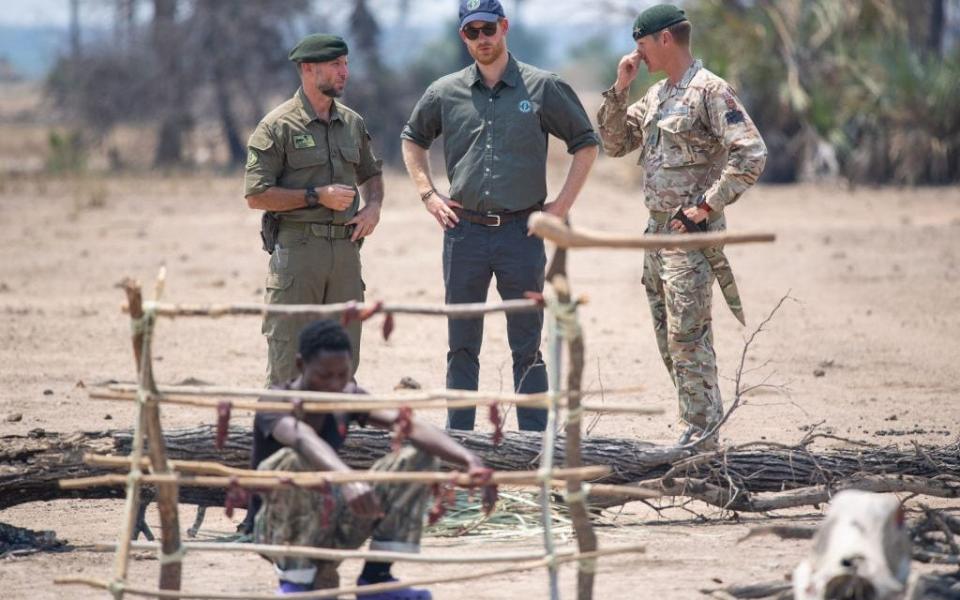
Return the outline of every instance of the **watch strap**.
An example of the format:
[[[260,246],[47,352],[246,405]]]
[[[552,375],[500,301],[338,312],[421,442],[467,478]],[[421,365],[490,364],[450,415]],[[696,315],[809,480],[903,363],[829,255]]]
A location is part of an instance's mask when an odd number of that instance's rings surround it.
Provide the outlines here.
[[[305,200],[307,208],[315,208],[319,206],[319,195],[314,187],[308,187],[305,191]]]

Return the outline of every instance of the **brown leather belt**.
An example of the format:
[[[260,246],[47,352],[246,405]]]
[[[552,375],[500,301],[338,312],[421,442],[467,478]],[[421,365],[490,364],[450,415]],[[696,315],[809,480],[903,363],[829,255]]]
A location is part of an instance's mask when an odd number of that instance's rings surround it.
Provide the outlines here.
[[[526,209],[514,212],[492,212],[482,213],[456,207],[450,207],[457,217],[471,223],[483,225],[490,227],[497,227],[517,220],[524,219],[534,212],[541,211],[541,206],[537,205]]]

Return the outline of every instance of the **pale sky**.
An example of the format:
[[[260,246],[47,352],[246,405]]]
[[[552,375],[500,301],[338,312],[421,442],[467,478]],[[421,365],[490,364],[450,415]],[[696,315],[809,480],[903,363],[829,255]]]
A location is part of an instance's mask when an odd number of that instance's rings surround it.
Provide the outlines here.
[[[586,22],[595,23],[599,21],[622,22],[629,19],[635,11],[652,2],[648,0],[523,0],[521,17],[525,20],[545,24],[550,22],[577,23]],[[66,27],[69,19],[69,0],[3,0],[0,4],[0,24],[15,25],[50,25]],[[407,0],[410,10],[408,22],[419,24],[437,23],[455,17],[457,10],[457,0]],[[114,5],[113,0],[80,0],[81,19],[84,25],[105,25],[109,23]],[[396,20],[397,10],[404,0],[368,0],[371,10],[380,15],[388,22]],[[316,0],[317,9],[322,13],[337,4],[352,6],[352,0]],[[508,17],[516,17],[517,0],[502,0]],[[150,0],[141,0],[141,10],[149,11],[152,4]],[[257,0],[235,0],[239,2]]]

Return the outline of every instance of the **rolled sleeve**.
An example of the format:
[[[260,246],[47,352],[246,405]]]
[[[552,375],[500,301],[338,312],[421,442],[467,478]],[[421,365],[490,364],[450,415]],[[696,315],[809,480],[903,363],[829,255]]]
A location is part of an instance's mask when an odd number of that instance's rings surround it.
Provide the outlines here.
[[[360,160],[356,172],[356,178],[358,185],[362,184],[372,177],[382,174],[382,160],[376,158],[373,152],[371,141],[371,137],[364,123],[361,127],[360,156]]]
[[[245,197],[257,195],[276,185],[283,166],[283,156],[280,143],[278,144],[270,127],[261,122],[250,136],[247,146],[248,154],[245,172]]]
[[[737,96],[728,85],[721,88],[707,90],[707,112],[711,130],[728,153],[727,161],[719,177],[704,195],[704,199],[711,209],[720,210],[737,200],[749,187],[756,183],[764,168],[767,154],[766,146],[759,132]]]
[[[544,128],[549,133],[566,142],[568,152],[572,154],[585,147],[600,145],[600,141],[587,114],[575,92],[569,85],[558,77],[554,76],[547,84],[544,95],[544,104],[541,116]]]
[[[401,133],[401,139],[406,139],[425,149],[429,149],[432,143],[442,133],[442,117],[438,91],[432,85],[426,91],[415,106],[409,119]]]

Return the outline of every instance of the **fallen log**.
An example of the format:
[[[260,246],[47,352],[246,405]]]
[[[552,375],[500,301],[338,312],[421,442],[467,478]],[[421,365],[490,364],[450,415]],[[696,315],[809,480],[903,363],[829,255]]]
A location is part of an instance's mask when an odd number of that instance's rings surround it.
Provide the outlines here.
[[[753,446],[717,453],[692,456],[692,451],[626,439],[589,437],[583,439],[583,465],[609,465],[613,471],[602,483],[623,484],[641,482],[643,486],[664,489],[672,493],[693,497],[734,510],[773,510],[781,507],[756,495],[768,493],[791,495],[791,505],[824,503],[834,489],[860,480],[875,486],[882,479],[884,490],[894,490],[898,480],[913,490],[951,498],[960,494],[955,475],[960,472],[960,443],[939,447],[846,448],[814,452],[806,447]],[[123,490],[106,487],[81,490],[62,490],[57,481],[116,472],[83,464],[84,453],[128,455],[131,443],[130,429],[62,434],[34,430],[29,436],[0,436],[0,510],[26,502],[71,498],[119,498]],[[214,447],[215,426],[165,430],[168,458],[217,461],[241,469],[249,466],[250,429],[232,426],[222,451]],[[493,447],[490,434],[452,431],[451,435],[496,470],[536,470],[541,449],[539,433],[507,432],[499,445]],[[376,430],[351,430],[341,454],[353,468],[366,468],[390,450],[389,434]],[[184,488],[180,490],[180,501],[205,506],[223,506],[223,490]],[[558,465],[565,461],[563,436],[559,436],[555,448]]]

